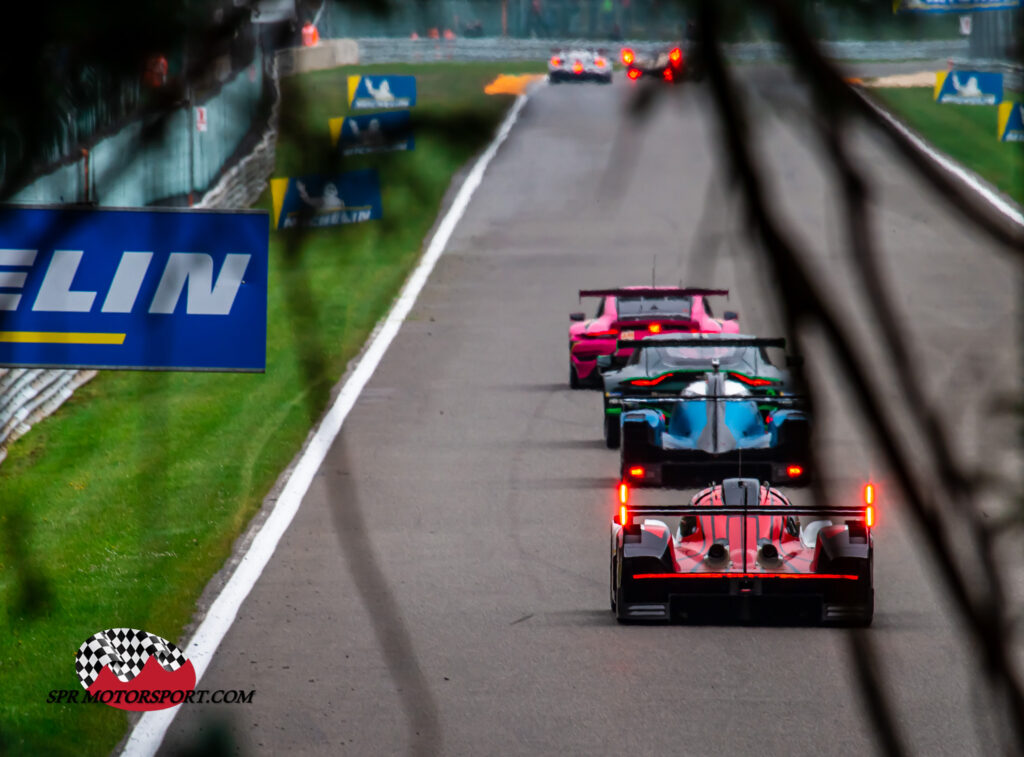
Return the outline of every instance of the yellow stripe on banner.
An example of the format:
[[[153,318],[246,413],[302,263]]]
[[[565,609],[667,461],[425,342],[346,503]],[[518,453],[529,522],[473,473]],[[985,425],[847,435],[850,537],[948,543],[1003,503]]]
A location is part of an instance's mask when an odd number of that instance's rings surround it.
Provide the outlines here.
[[[6,331],[0,331],[0,343],[72,344],[97,344],[122,345],[126,337],[126,333],[53,332]]]
[[[1004,140],[1007,125],[1014,108],[1017,104],[1013,102],[1004,102],[998,105],[998,124],[997,139]]]
[[[280,218],[282,210],[284,198],[287,190],[289,179],[285,177],[283,178],[272,178],[270,181],[272,195],[273,213],[273,229],[279,228]]]
[[[361,75],[349,75],[347,79],[348,93],[348,106],[351,108],[361,78]]]
[[[938,101],[940,93],[945,82],[948,72],[940,71],[936,71],[936,80],[933,93],[933,100]]]
[[[339,140],[345,118],[343,117],[329,118],[329,127],[331,142],[332,146],[336,147]]]

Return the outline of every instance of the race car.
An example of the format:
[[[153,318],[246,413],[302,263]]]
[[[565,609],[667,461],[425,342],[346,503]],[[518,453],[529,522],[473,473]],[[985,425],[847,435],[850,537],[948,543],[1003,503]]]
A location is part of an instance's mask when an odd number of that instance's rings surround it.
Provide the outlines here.
[[[690,383],[677,398],[659,398],[658,404],[671,404],[671,410],[653,409],[649,397],[621,397],[621,470],[623,479],[635,486],[681,487],[702,486],[727,476],[752,475],[775,484],[804,485],[810,482],[810,424],[799,396],[777,396],[770,399],[771,409],[763,409],[767,398],[753,394],[751,387],[721,371],[718,365],[701,379]]]
[[[795,507],[779,490],[755,478],[730,478],[697,493],[687,506],[640,506],[631,504],[628,484],[620,484],[618,509],[611,527],[610,604],[618,622],[679,620],[693,622],[714,622],[726,618],[743,621],[803,623],[868,626],[872,621],[874,605],[873,570],[874,484],[864,485],[864,502],[854,507]],[[674,533],[662,517],[679,518]]]
[[[681,46],[674,46],[670,50],[651,54],[639,52],[627,47],[622,49],[621,54],[622,63],[626,68],[627,77],[631,80],[637,80],[642,77],[658,79],[670,83],[677,83],[682,81],[687,71],[686,59]]]
[[[650,400],[644,406],[670,411],[672,406],[660,401],[677,399],[684,389],[713,369],[712,361],[718,361],[719,369],[730,377],[750,387],[751,393],[764,398],[762,409],[773,409],[770,399],[788,389],[789,375],[771,362],[765,350],[770,347],[785,348],[785,339],[761,339],[751,336],[718,333],[681,337],[677,334],[653,334],[633,345],[633,352],[625,365],[616,370],[606,370],[601,374],[604,387],[603,398],[603,430],[607,447],[614,449],[619,447],[622,397],[628,395],[637,407],[642,399]],[[598,368],[610,357],[602,356],[598,358]],[[620,348],[627,345],[620,340]]]
[[[595,81],[601,83],[609,84],[612,80],[612,61],[599,51],[577,49],[566,51],[556,51],[548,61],[548,78],[550,83]]]
[[[657,333],[739,332],[738,315],[727,310],[721,320],[714,318],[706,298],[712,296],[728,296],[728,290],[667,287],[626,287],[601,290],[580,290],[579,297],[599,297],[599,304],[595,316],[588,320],[583,312],[570,313],[569,343],[570,357],[569,382],[574,390],[586,384],[601,386],[597,362],[598,356],[607,355],[610,359],[604,367],[613,368],[623,365],[632,353],[632,348],[618,349],[619,339],[633,340]]]

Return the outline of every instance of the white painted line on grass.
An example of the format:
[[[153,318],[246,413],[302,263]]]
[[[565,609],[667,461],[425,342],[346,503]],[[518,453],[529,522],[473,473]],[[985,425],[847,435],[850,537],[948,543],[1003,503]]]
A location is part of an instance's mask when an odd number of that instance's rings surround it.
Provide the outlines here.
[[[508,135],[527,99],[527,95],[519,95],[503,121],[494,139],[474,165],[436,231],[426,251],[388,314],[371,337],[371,342],[301,455],[271,513],[258,532],[233,573],[215,600],[184,651],[193,664],[199,682],[208,667],[213,655],[233,623],[242,604],[260,576],[294,517],[316,473],[337,436],[346,417],[377,367],[418,297],[496,152]],[[155,755],[180,706],[164,710],[147,712],[140,719],[130,734],[122,754],[131,757],[147,757]]]
[[[878,113],[894,128],[907,138],[933,161],[968,185],[999,212],[1018,226],[1024,227],[1024,214],[1018,206],[1003,196],[995,189],[972,172],[933,147],[920,136],[908,128],[887,110],[862,93],[858,93],[864,101]]]

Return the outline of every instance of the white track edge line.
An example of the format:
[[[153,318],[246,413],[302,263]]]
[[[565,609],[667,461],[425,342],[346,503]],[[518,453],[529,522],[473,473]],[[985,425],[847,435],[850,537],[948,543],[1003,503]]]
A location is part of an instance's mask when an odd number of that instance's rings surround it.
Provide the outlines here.
[[[291,473],[270,515],[259,530],[228,581],[216,598],[184,651],[195,667],[198,684],[219,645],[232,625],[241,606],[260,576],[294,517],[316,473],[337,436],[346,417],[374,372],[413,306],[482,179],[484,172],[511,130],[528,96],[519,94],[489,146],[475,163],[437,229],[426,251],[330,409],[323,418]],[[149,757],[157,752],[180,706],[143,714],[130,733],[122,753],[125,757]]]
[[[1024,227],[1024,212],[978,176],[931,145],[919,135],[906,126],[890,112],[863,93],[858,93],[865,102],[887,121],[890,125],[907,138],[933,161],[966,184],[1009,220],[1019,226]]]

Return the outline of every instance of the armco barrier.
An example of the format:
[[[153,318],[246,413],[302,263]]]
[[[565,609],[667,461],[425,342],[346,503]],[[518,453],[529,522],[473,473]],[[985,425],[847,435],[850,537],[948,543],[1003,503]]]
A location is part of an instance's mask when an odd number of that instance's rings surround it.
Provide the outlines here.
[[[10,445],[38,422],[53,413],[77,388],[93,378],[98,372],[91,370],[0,369],[0,461],[5,460]],[[225,173],[213,188],[203,196],[197,207],[210,208],[241,208],[250,206],[261,194],[274,167],[274,153],[276,145],[280,95],[276,58],[270,70],[272,93],[271,112],[262,138],[253,151]]]
[[[668,42],[561,39],[461,38],[447,40],[396,38],[358,38],[359,63],[423,62],[448,60],[459,61],[545,60],[553,49],[570,49],[574,47],[606,49],[617,56],[618,49],[628,46],[638,51],[652,51],[665,48]],[[884,60],[943,59],[955,56],[967,56],[969,43],[962,39],[947,40],[899,41],[845,41],[823,42],[822,47],[828,55],[836,59],[857,60]],[[732,43],[725,46],[728,57],[737,61],[755,61],[779,58],[784,53],[782,45],[769,42]]]

